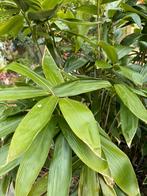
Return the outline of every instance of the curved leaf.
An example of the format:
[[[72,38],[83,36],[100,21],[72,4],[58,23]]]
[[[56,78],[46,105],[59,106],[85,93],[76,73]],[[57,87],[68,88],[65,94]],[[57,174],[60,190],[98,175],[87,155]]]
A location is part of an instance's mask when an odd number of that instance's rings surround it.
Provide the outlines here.
[[[111,172],[111,174],[115,181],[118,186],[129,196],[135,196],[140,195],[139,189],[136,177],[132,166],[130,161],[126,155],[125,153],[124,153],[116,146],[109,140],[102,136],[101,135],[102,148],[108,162],[108,165]]]
[[[64,117],[72,130],[89,148],[98,156],[101,157],[101,147],[100,140],[99,131],[96,120],[95,120],[93,115],[91,111],[88,108],[88,107],[80,102],[71,99],[65,98],[62,99],[60,99],[59,104],[59,105]]]
[[[142,103],[136,94],[135,94],[128,88],[124,85],[120,84],[115,84],[117,85],[114,85],[116,92],[126,107],[136,116],[140,119],[146,122],[147,124],[147,111]]]
[[[55,196],[59,195],[61,196],[65,196],[69,194],[70,183],[72,174],[72,156],[71,150],[68,144],[62,134],[60,134],[57,139],[55,144],[55,148],[53,158],[49,169],[48,184],[48,189],[47,196]]]
[[[62,132],[69,144],[73,150],[82,161],[89,167],[95,171],[105,175],[110,176],[110,174],[108,170],[108,166],[106,160],[102,158],[100,158],[94,154],[92,150],[72,132],[70,128],[64,120],[65,119],[60,119],[59,122]]]
[[[74,80],[76,81],[67,82],[62,84],[55,87],[54,88],[53,90],[56,96],[61,97],[72,96],[79,95],[80,94],[89,92],[94,91],[99,89],[111,87],[111,85],[108,81],[98,80]]]
[[[31,109],[21,122],[15,132],[12,139],[9,151],[8,157],[8,161],[10,161],[16,158],[26,151],[31,144],[34,139],[38,133],[42,130],[49,121],[56,106],[58,99],[57,97],[51,96],[52,97],[48,97],[41,100]]]
[[[17,173],[15,189],[15,195],[18,196],[27,196],[30,191],[32,186],[40,171],[43,166],[48,154],[51,143],[53,138],[56,133],[55,129],[56,127],[56,122],[51,120],[47,126],[39,133],[29,148],[24,155],[23,159],[20,164],[20,166]]]
[[[16,62],[14,62],[10,64],[7,67],[7,69],[23,75],[24,76],[25,76],[31,79],[32,80],[39,86],[46,90],[47,90],[53,94],[52,90],[52,86],[50,82],[48,81],[43,77],[34,72],[33,70],[28,67],[23,65]]]

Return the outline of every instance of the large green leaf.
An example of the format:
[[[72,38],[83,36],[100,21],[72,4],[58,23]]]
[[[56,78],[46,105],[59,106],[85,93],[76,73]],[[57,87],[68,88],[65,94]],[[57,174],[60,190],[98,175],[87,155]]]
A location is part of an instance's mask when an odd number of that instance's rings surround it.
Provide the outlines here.
[[[44,176],[40,178],[34,183],[30,192],[28,195],[29,196],[38,196],[42,195],[47,191],[48,179],[48,175],[44,175]]]
[[[39,86],[46,90],[48,90],[48,91],[53,93],[52,91],[52,87],[51,83],[41,76],[36,73],[31,69],[28,67],[23,65],[16,62],[13,62],[6,67],[8,68],[6,69],[11,70],[29,78],[32,80]]]
[[[89,92],[94,91],[99,89],[111,87],[111,86],[110,82],[102,80],[88,80],[82,79],[84,80],[77,80],[64,83],[55,87],[53,90],[56,96],[61,97],[72,96],[79,95],[80,94]]]
[[[128,88],[124,85],[120,84],[115,84],[117,85],[114,85],[116,92],[126,107],[136,116],[140,119],[146,122],[147,124],[147,111],[142,103],[136,94],[135,94]]]
[[[23,17],[20,15],[16,15],[12,17],[6,21],[5,21],[1,23],[0,24],[0,36],[7,35],[9,35],[16,36],[20,30],[23,26]]]
[[[67,124],[65,120],[64,119],[60,119],[59,122],[62,132],[69,144],[73,150],[82,161],[89,167],[95,171],[105,175],[107,175],[109,176],[110,174],[108,170],[108,168],[106,160],[95,155],[91,149],[72,132],[70,128]]]
[[[111,172],[111,174],[114,179],[114,180],[119,187],[129,196],[135,196],[140,195],[139,193],[139,189],[136,177],[132,166],[130,161],[126,155],[125,153],[124,153],[118,148],[112,142],[106,138],[102,136],[101,135],[102,148],[108,162],[108,165]]]
[[[103,41],[101,41],[100,43],[99,41],[99,46],[104,50],[107,56],[111,61],[112,63],[116,63],[118,61],[118,57],[117,52],[115,48],[116,47],[114,47],[107,43]]]
[[[138,126],[138,119],[123,103],[121,106],[120,115],[120,119],[122,131],[124,137],[126,141],[128,146],[130,147],[132,140],[134,137],[136,133]]]
[[[57,97],[51,96],[52,97],[48,97],[41,100],[31,109],[21,122],[16,130],[12,139],[9,151],[8,160],[9,161],[10,161],[16,158],[25,152],[29,147],[36,136],[45,126],[49,121],[56,106],[58,99]]]
[[[56,133],[55,129],[56,127],[56,122],[51,120],[47,126],[39,133],[29,148],[24,155],[23,159],[20,164],[20,166],[17,173],[15,189],[15,195],[18,196],[27,196],[30,191],[32,186],[35,181],[35,180],[39,174],[40,171],[43,166],[48,154],[51,143],[53,138]]]
[[[93,152],[98,156],[101,157],[101,147],[100,140],[99,131],[96,120],[95,120],[93,115],[91,111],[89,110],[87,106],[82,103],[71,99],[65,98],[59,100],[59,105],[64,117],[72,130]]]
[[[69,191],[72,174],[72,156],[71,158],[72,153],[70,152],[72,152],[67,142],[63,136],[64,135],[60,134],[57,139],[55,145],[55,149],[52,161],[49,169],[48,184],[48,190],[47,195],[50,196],[58,196],[56,195],[64,196],[68,195]]]
[[[64,80],[60,71],[55,62],[53,58],[48,50],[49,49],[45,49],[44,55],[42,61],[42,63],[43,71],[46,77],[46,79],[50,81],[50,82],[53,86],[61,83],[65,81]]]
[[[30,87],[10,87],[8,88],[1,88],[0,91],[0,101],[13,100],[22,99],[26,99],[35,97],[44,96],[49,94],[50,93],[41,89]]]
[[[98,196],[99,194],[100,189],[99,184],[97,177],[97,176],[96,172],[89,168],[90,167],[84,166],[83,166],[80,177],[79,188],[78,192],[78,196]]]

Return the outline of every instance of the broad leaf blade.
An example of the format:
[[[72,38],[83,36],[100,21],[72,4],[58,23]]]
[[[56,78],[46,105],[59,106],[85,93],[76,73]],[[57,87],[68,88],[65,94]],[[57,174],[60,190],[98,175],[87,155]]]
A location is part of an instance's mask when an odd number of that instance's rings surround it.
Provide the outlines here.
[[[52,161],[50,166],[48,180],[48,190],[47,195],[50,196],[56,196],[59,194],[62,196],[68,195],[69,191],[71,178],[72,174],[72,163],[71,150],[68,144],[62,134],[60,134],[57,139],[55,145],[55,149]]]
[[[11,70],[29,78],[32,80],[39,86],[46,90],[48,90],[48,91],[53,93],[52,91],[52,87],[51,83],[41,76],[36,73],[31,69],[28,67],[23,65],[16,62],[14,62],[10,64],[7,67],[8,70]]]
[[[8,161],[12,160],[16,158],[26,151],[31,144],[34,139],[38,133],[42,130],[49,121],[56,106],[58,99],[57,97],[52,96],[43,99],[36,104],[28,113],[21,122],[16,130],[12,139],[9,151],[8,160]]]
[[[92,170],[88,167],[87,166],[83,166],[82,171],[80,177],[79,188],[78,192],[78,196],[98,196],[99,194],[100,189],[99,184],[97,177],[97,176],[96,172]]]
[[[64,80],[60,71],[55,62],[53,58],[48,50],[49,49],[45,49],[44,55],[42,61],[42,63],[43,71],[45,75],[47,80],[54,86],[63,82],[64,82]]]
[[[20,167],[19,167],[16,179],[15,194],[17,196],[27,196],[30,191],[32,186],[40,171],[43,166],[48,154],[51,143],[53,138],[56,133],[55,129],[56,127],[56,122],[51,120],[47,126],[39,133],[29,148],[24,155],[22,162],[20,163]],[[27,171],[29,170],[30,172]]]
[[[56,96],[60,97],[73,96],[97,90],[104,88],[108,88],[112,86],[111,85],[108,81],[98,80],[74,80],[76,81],[67,82],[60,85],[56,86],[53,90]]]
[[[120,119],[122,131],[124,137],[126,141],[128,146],[130,147],[132,141],[136,133],[138,126],[138,119],[126,106],[125,107],[123,103],[121,106],[120,115]]]
[[[60,119],[59,122],[60,126],[64,136],[73,150],[82,161],[89,167],[95,171],[105,175],[109,175],[109,173],[106,160],[101,158],[100,158],[94,154],[92,150],[72,132],[70,128],[64,120],[65,119]]]
[[[125,153],[124,153],[116,146],[109,140],[102,136],[101,139],[102,144],[102,148],[108,162],[108,165],[111,172],[111,174],[114,179],[116,183],[124,192],[130,196],[134,195],[135,196],[139,195],[139,189],[135,173],[132,166],[130,161],[126,155]]]
[[[136,94],[135,94],[128,88],[124,85],[120,84],[115,84],[117,85],[114,85],[116,92],[126,107],[136,116],[140,119],[147,123],[147,111],[142,103]]]
[[[0,91],[0,101],[12,100],[23,99],[33,98],[34,97],[45,96],[49,94],[50,93],[41,89],[30,87],[12,87],[10,88],[1,88]]]
[[[65,98],[61,99],[60,98],[59,105],[64,117],[72,130],[89,148],[98,156],[100,157],[101,155],[101,146],[100,141],[99,130],[97,126],[97,123],[91,111],[83,104],[77,101],[71,99]]]

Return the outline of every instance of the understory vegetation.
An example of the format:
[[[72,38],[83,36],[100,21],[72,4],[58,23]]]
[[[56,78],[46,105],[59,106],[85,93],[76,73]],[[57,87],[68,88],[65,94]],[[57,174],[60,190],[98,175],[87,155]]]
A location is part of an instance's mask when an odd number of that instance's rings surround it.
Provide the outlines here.
[[[143,196],[147,195],[147,109],[147,1],[126,0],[26,0],[0,0],[0,7],[0,196],[10,195],[13,191],[15,196],[39,196],[43,195],[52,196]]]

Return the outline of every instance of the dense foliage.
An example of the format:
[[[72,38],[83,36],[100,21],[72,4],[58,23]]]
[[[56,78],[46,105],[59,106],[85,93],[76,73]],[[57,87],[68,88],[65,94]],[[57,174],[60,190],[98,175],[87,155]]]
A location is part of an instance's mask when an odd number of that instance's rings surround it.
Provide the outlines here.
[[[0,177],[0,195],[6,195],[11,185],[14,189],[16,196],[38,196],[42,195],[53,196],[77,196],[126,196],[133,196],[146,195],[146,181],[147,163],[146,159],[147,153],[147,136],[146,132],[147,114],[147,88],[146,84],[147,80],[147,8],[146,1],[116,0],[79,0],[12,0],[0,0],[0,38],[3,43],[11,43],[11,55],[7,53],[7,48],[2,47],[1,54],[6,58],[0,66],[2,77],[11,75],[11,82],[0,84]]]

